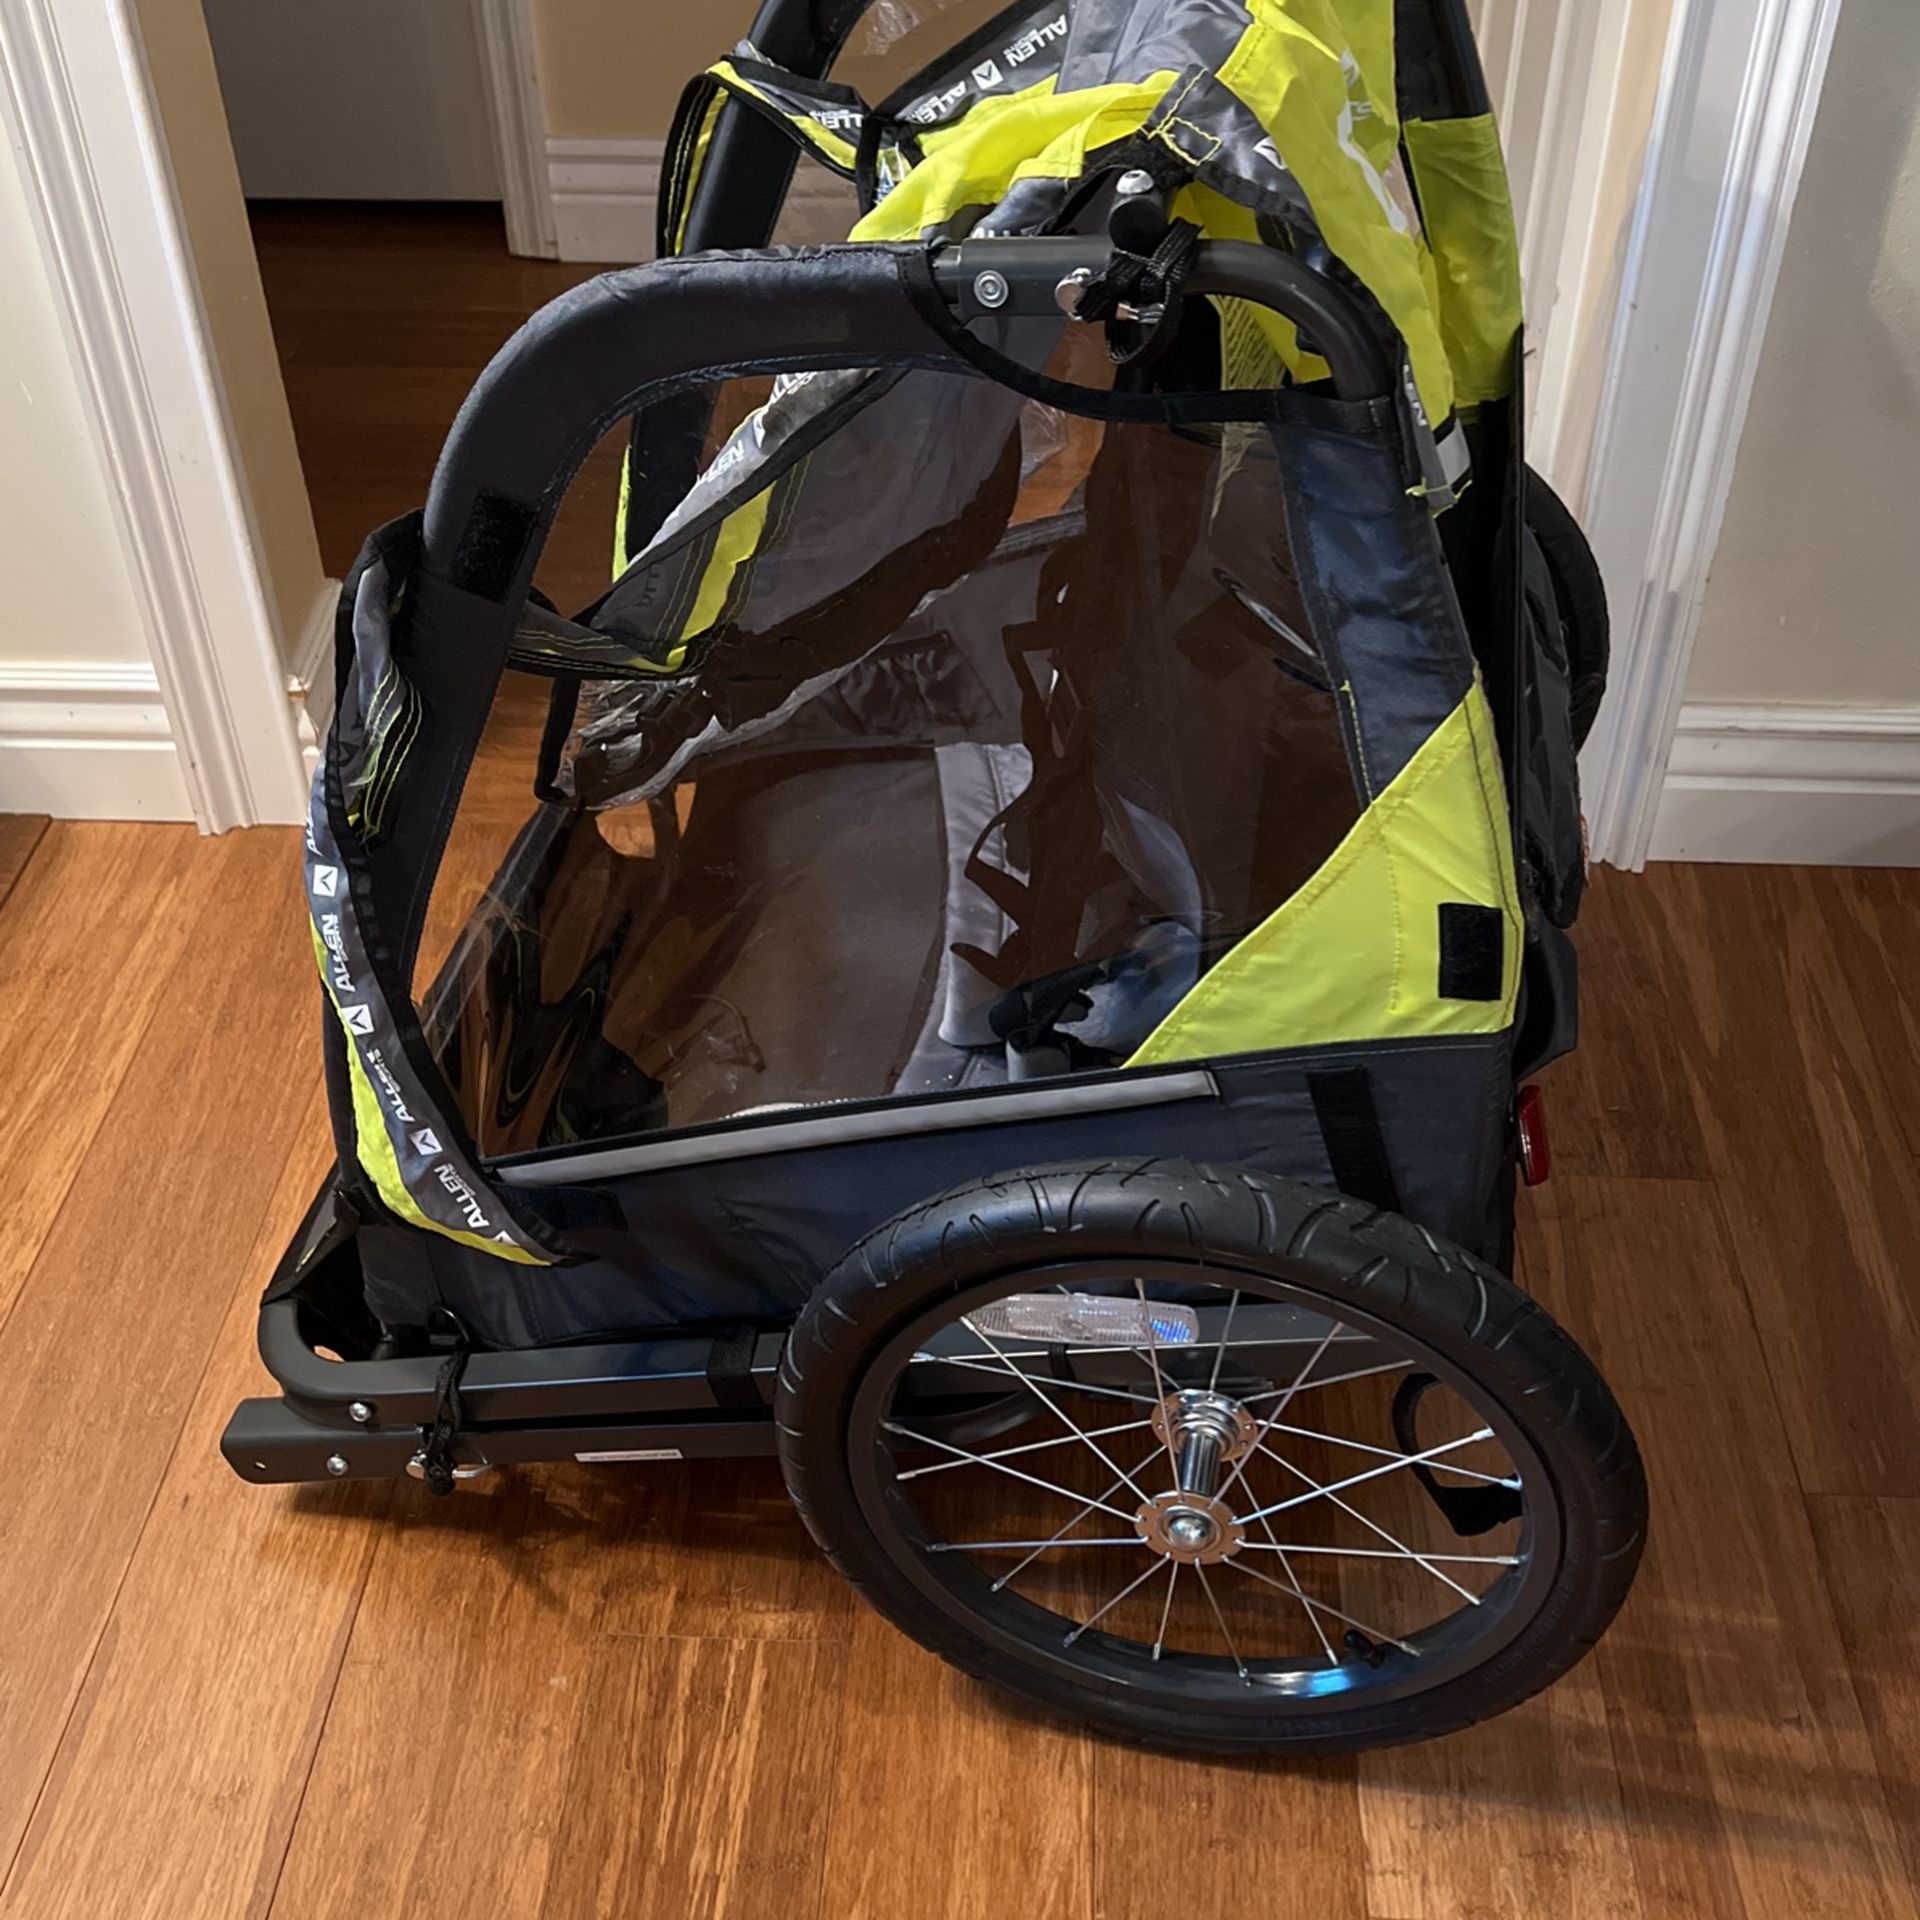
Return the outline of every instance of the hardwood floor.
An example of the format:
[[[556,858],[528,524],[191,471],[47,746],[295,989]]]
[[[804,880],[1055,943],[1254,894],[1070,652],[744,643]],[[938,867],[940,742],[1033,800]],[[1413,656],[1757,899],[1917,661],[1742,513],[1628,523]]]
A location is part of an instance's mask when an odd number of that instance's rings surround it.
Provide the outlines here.
[[[1434,1745],[1307,1765],[1212,1764],[1151,1756],[1029,1721],[906,1642],[856,1602],[805,1538],[770,1462],[517,1471],[435,1503],[413,1484],[272,1491],[239,1483],[216,1453],[229,1408],[266,1384],[252,1346],[255,1298],[328,1158],[294,834],[272,830],[202,842],[180,827],[0,823],[0,1490],[0,1920],[414,1920],[683,1920],[1164,1920],[1225,1911],[1281,1920],[1920,1920],[1920,1308],[1920,1116],[1920,873],[1675,867],[1599,876],[1583,931],[1587,1044],[1549,1079],[1559,1171],[1525,1203],[1521,1274],[1596,1357],[1638,1428],[1654,1484],[1653,1542],[1637,1591],[1600,1651],[1557,1689],[1500,1721]],[[446,411],[496,336],[570,270],[482,260],[486,229],[462,215],[417,239],[392,215],[377,272],[316,214],[265,223],[262,244],[333,567],[369,524],[416,501]]]
[[[603,269],[508,256],[496,207],[278,205],[254,209],[254,237],[326,570],[344,576],[369,531],[421,505],[446,432],[477,375],[533,311]],[[604,591],[610,580],[621,443],[616,434],[589,458],[569,493],[543,553],[538,584],[569,614]]]
[[[0,1132],[9,1169],[0,1260],[0,1690],[0,1916],[278,1916],[767,1916],[819,1920],[916,1912],[1144,1920],[1240,1904],[1316,1920],[1419,1920],[1451,1915],[1913,1919],[1920,1876],[1920,1494],[1914,1487],[1915,1315],[1893,1278],[1920,1266],[1920,1188],[1897,1099],[1920,1082],[1916,1028],[1893,982],[1920,942],[1920,874],[1667,868],[1599,878],[1589,920],[1589,1046],[1552,1084],[1561,1170],[1526,1206],[1523,1275],[1595,1354],[1639,1429],[1656,1493],[1653,1542],[1637,1592],[1595,1659],[1523,1711],[1440,1744],[1305,1766],[1213,1765],[1148,1756],[1024,1721],[860,1609],[804,1538],[769,1462],[513,1473],[433,1504],[413,1486],[264,1492],[232,1479],[215,1449],[227,1411],[262,1380],[252,1348],[254,1298],[327,1157],[291,833],[196,841],[181,828],[53,824],[0,909],[0,1037],[17,1072]],[[1141,1869],[1143,1833],[1180,1835],[1179,1886]],[[1666,1077],[1635,1088],[1653,1044],[1669,1048]]]
[[[0,816],[0,905],[4,902],[48,825],[46,816],[9,816]]]

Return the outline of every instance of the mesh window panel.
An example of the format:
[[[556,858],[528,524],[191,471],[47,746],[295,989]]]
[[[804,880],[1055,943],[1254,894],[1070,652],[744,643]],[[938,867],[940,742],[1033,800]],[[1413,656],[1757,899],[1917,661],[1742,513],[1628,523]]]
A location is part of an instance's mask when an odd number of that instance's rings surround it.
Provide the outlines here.
[[[931,1093],[1122,1066],[1195,982],[1320,867],[1359,812],[1329,682],[1294,580],[1273,435],[1261,425],[1117,425],[1059,413],[959,374],[896,369],[811,375],[769,396],[766,382],[716,387],[701,480],[588,623],[620,671],[582,680],[565,727],[549,719],[548,680],[509,673],[465,798],[436,912],[445,962],[421,996],[429,1035],[479,1145],[493,1156],[709,1123],[771,1108]],[[544,739],[554,799],[532,797]]]

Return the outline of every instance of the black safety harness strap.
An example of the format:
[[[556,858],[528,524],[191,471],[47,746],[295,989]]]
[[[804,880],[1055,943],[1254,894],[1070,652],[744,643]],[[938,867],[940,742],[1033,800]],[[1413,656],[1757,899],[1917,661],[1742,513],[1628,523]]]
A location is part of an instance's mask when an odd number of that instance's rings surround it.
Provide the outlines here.
[[[1364,1066],[1310,1071],[1306,1077],[1333,1179],[1341,1192],[1379,1208],[1399,1213],[1402,1204],[1375,1101],[1371,1077]]]

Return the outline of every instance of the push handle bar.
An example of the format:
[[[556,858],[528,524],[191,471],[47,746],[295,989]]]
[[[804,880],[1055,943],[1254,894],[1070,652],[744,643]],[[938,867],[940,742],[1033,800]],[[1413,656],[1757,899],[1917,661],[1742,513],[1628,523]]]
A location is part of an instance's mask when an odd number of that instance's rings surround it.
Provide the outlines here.
[[[1394,384],[1394,373],[1379,333],[1351,293],[1291,256],[1244,241],[1200,244],[1182,284],[1184,294],[1239,297],[1271,309],[1292,323],[1327,363],[1336,393],[1343,399],[1366,400],[1385,396]],[[1060,311],[1063,292],[1079,276],[1099,272],[1112,255],[1105,244],[1081,238],[1013,238],[967,241],[935,256],[934,279],[959,315],[968,319],[996,312],[1025,316]],[[998,297],[982,300],[983,285]]]
[[[425,571],[444,580],[459,578],[483,502],[518,502],[534,516],[517,580],[500,582],[502,600],[518,605],[530,583],[538,542],[555,502],[600,434],[651,394],[737,370],[799,370],[905,361],[967,373],[977,371],[914,305],[904,275],[920,268],[922,249],[912,245],[848,245],[795,254],[725,254],[679,258],[601,276],[548,305],[509,341],[478,381],[449,435],[431,487],[425,517]],[[1335,391],[1344,399],[1373,400],[1393,392],[1396,376],[1376,324],[1353,294],[1289,256],[1248,242],[1201,244],[1184,283],[1188,291],[1236,296],[1267,306],[1297,326],[1329,364]],[[1106,239],[1028,237],[967,242],[941,251],[933,261],[933,279],[960,320],[988,312],[1057,315],[1061,283],[1104,270],[1112,256]],[[998,282],[1004,297],[984,304],[979,291]]]

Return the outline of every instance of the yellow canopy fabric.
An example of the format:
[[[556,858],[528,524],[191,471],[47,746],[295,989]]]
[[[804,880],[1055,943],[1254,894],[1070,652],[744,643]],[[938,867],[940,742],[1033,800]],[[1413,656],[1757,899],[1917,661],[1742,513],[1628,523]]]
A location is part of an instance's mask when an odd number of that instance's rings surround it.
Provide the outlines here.
[[[1297,183],[1329,248],[1372,292],[1405,341],[1424,404],[1432,421],[1504,393],[1521,306],[1512,208],[1493,118],[1401,125],[1396,108],[1393,0],[1224,0],[1206,24],[1239,30],[1215,67],[1163,65],[1134,79],[1084,87],[1053,74],[1016,93],[981,98],[957,119],[920,136],[925,157],[853,231],[855,240],[900,240],[939,231],[965,209],[997,205],[1022,180],[1077,181],[1101,152],[1133,139],[1152,142],[1188,165],[1201,186],[1183,195],[1180,211],[1213,238],[1252,238],[1254,194],[1235,190],[1276,161]],[[1424,222],[1397,175],[1404,132]],[[1299,373],[1301,357],[1290,337],[1277,350]],[[822,130],[812,125],[803,134],[811,149],[825,151]],[[1202,53],[1207,37],[1196,28],[1191,51]],[[1165,52],[1167,40],[1147,38],[1149,52]]]

